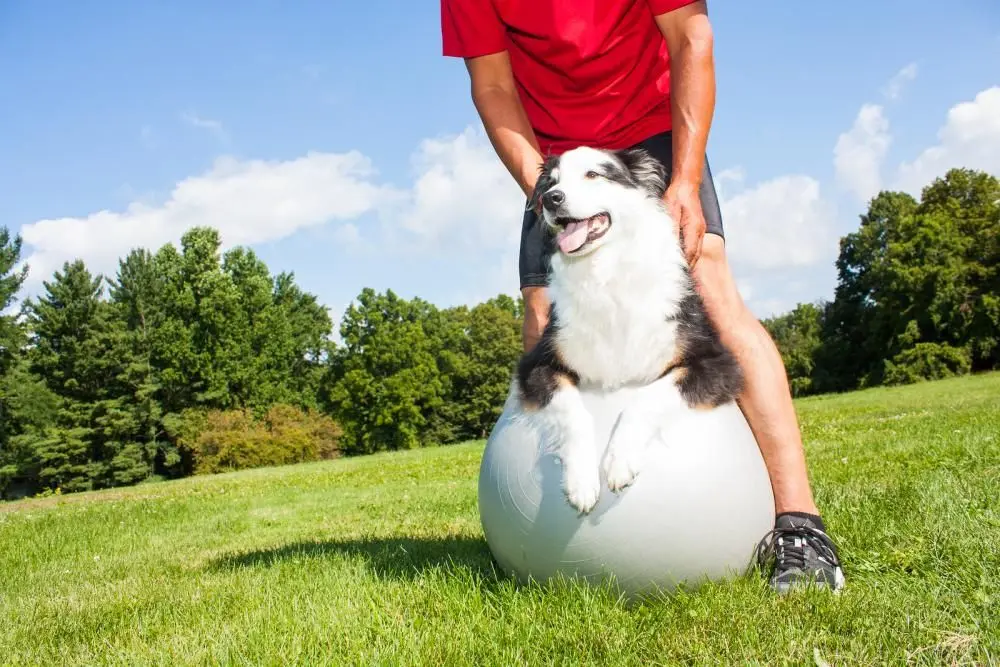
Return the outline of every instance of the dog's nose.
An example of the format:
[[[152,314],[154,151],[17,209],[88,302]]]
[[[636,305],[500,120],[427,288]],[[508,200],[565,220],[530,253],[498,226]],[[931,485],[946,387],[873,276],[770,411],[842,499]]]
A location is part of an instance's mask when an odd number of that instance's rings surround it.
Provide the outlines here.
[[[554,189],[545,193],[542,198],[542,204],[545,209],[552,211],[556,210],[560,206],[562,205],[565,200],[565,194],[560,190]]]

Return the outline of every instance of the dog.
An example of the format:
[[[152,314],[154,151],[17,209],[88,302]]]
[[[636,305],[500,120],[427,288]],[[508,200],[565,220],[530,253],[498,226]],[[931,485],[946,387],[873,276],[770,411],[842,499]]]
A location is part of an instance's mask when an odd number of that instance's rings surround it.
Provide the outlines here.
[[[695,288],[678,230],[663,201],[667,183],[665,166],[642,149],[605,150],[582,147],[545,160],[527,207],[540,208],[539,222],[555,237],[548,287],[552,313],[539,343],[518,360],[513,388],[525,414],[540,422],[563,466],[562,493],[580,515],[590,514],[600,498],[602,471],[609,489],[616,494],[632,484],[641,469],[644,451],[674,408],[710,409],[734,400],[743,388],[744,379],[736,359],[720,339]],[[635,402],[620,415],[602,461],[598,460],[593,421],[582,400],[581,389],[612,390],[636,386]]]

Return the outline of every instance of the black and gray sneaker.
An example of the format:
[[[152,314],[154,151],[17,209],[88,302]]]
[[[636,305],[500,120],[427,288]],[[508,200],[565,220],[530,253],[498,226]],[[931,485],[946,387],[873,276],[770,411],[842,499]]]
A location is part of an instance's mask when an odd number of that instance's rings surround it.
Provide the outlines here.
[[[773,562],[769,583],[774,590],[781,594],[811,585],[838,591],[846,584],[836,547],[826,532],[807,517],[783,514],[777,517],[774,529],[765,536],[758,545],[756,553],[757,565],[763,568],[769,560]]]

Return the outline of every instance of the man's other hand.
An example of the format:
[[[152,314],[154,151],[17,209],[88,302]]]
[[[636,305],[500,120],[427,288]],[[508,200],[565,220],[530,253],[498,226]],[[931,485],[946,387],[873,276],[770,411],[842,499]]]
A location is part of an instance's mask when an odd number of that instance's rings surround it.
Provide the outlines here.
[[[698,185],[686,182],[674,182],[667,188],[664,199],[667,209],[674,221],[678,226],[686,259],[692,268],[701,256],[702,243],[706,230],[706,224],[700,201]]]

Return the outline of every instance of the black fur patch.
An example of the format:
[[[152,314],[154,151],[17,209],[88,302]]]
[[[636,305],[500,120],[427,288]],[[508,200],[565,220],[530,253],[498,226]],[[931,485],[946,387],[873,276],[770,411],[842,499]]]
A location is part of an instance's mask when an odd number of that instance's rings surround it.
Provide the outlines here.
[[[558,326],[555,310],[550,307],[550,319],[539,342],[530,350],[521,356],[517,369],[518,384],[522,401],[530,407],[541,409],[547,406],[558,389],[562,380],[576,385],[579,381],[579,376],[560,360],[556,347],[555,338]]]
[[[558,164],[559,156],[550,156],[544,160],[540,168],[540,173],[526,207],[527,210],[537,209],[542,195],[557,183],[556,179],[552,179],[552,172]]]
[[[613,153],[627,173],[628,179],[625,184],[644,189],[650,196],[658,199],[664,196],[667,186],[667,175],[665,166],[647,151],[641,148],[631,148],[617,151]]]
[[[635,178],[631,175],[624,163],[614,160],[610,160],[603,162],[600,166],[600,172],[601,176],[609,181],[621,186],[628,188],[635,188],[639,187],[638,183]]]
[[[744,388],[744,375],[735,356],[722,342],[718,332],[709,319],[702,300],[697,293],[691,292],[681,303],[677,318],[678,325],[677,336],[681,353],[677,362],[664,373],[681,370],[678,386],[682,395],[691,408],[713,408],[736,399]]]

